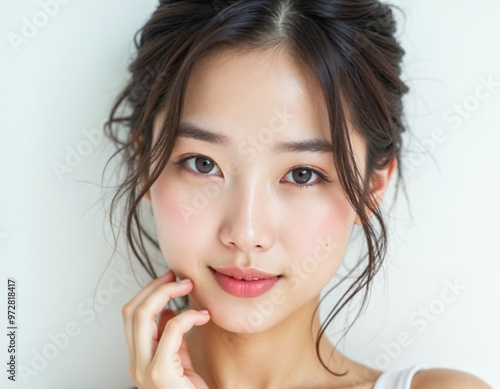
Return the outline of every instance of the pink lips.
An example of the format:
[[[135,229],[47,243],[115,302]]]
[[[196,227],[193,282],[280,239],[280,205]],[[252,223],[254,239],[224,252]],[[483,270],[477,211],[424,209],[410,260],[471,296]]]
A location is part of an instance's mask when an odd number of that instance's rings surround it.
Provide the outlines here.
[[[223,290],[232,295],[239,297],[255,297],[263,294],[269,290],[280,280],[281,276],[262,272],[255,269],[245,269],[234,267],[229,267],[227,268],[218,268],[216,269],[210,268],[215,280]]]

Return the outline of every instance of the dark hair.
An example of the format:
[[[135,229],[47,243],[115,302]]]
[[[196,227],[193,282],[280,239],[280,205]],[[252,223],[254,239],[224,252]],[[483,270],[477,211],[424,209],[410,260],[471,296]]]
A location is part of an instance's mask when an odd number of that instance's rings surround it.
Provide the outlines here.
[[[125,236],[132,252],[149,275],[154,278],[158,276],[146,248],[150,243],[160,250],[154,234],[148,231],[140,214],[141,200],[168,162],[175,142],[186,85],[193,66],[205,56],[224,49],[252,49],[283,48],[289,51],[310,73],[318,83],[326,103],[334,152],[333,156],[339,179],[348,200],[361,220],[368,251],[340,282],[350,277],[361,264],[366,265],[340,298],[321,327],[316,340],[317,354],[323,366],[334,374],[323,362],[319,353],[319,342],[329,324],[355,295],[363,291],[361,305],[356,320],[366,303],[372,279],[380,268],[387,251],[387,230],[380,208],[369,193],[369,181],[376,170],[386,168],[394,158],[398,162],[396,193],[402,179],[401,135],[405,128],[402,118],[402,97],[409,90],[400,77],[403,51],[395,37],[396,26],[391,7],[374,0],[185,0],[181,1],[162,1],[151,17],[134,38],[137,54],[129,66],[130,80],[115,102],[105,127],[106,133],[119,148],[110,159],[118,155],[123,157],[126,175],[115,191],[109,211],[112,224],[120,202],[124,201]],[[366,173],[364,178],[356,163],[350,143],[347,121],[366,141]],[[152,134],[153,122],[158,113],[165,110],[165,120],[154,145]],[[127,113],[117,113],[122,105],[129,109]]]

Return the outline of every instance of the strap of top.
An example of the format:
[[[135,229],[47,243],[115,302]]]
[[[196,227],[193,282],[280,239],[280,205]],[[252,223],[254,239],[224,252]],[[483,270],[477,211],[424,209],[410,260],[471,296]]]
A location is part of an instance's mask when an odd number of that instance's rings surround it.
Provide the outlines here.
[[[384,372],[378,379],[375,384],[374,389],[410,389],[413,377],[415,373],[421,370],[427,369],[427,367],[422,365],[414,365],[412,367],[400,370]]]

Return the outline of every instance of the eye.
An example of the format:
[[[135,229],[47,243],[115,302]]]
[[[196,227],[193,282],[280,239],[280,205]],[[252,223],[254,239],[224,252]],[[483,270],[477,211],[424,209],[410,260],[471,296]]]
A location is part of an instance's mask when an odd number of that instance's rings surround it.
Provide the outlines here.
[[[301,166],[291,170],[286,174],[285,178],[292,181],[292,183],[295,183],[302,187],[312,187],[321,184],[325,182],[331,182],[325,175],[314,169],[310,168],[306,166]],[[317,178],[310,183],[313,178]]]
[[[314,169],[307,166],[301,166],[291,169],[285,176],[285,180],[302,188],[309,188],[327,182],[332,182],[324,174]],[[183,166],[190,174],[201,176],[207,176],[220,175],[221,173],[220,169],[212,159],[204,155],[197,154],[188,156],[182,158],[174,164]],[[214,174],[208,174],[215,169],[217,170]],[[309,182],[313,179],[312,183]]]
[[[207,175],[213,175],[209,174],[215,167],[220,174],[220,170],[212,159],[206,156],[202,155],[193,155],[182,158],[174,164],[180,165],[184,165],[190,172],[194,174]],[[217,172],[214,174],[217,175]]]

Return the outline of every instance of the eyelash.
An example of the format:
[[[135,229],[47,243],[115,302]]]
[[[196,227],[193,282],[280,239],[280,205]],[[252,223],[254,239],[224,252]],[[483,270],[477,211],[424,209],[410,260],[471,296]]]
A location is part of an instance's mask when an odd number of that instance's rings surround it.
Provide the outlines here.
[[[287,176],[291,172],[295,170],[300,169],[308,170],[315,174],[319,177],[319,180],[316,180],[316,183],[308,184],[302,184],[296,183],[295,185],[299,186],[302,189],[308,189],[327,182],[332,182],[322,173],[317,170],[307,166],[296,166],[291,169],[287,172]],[[199,157],[208,159],[215,163],[213,165],[217,166],[214,161],[210,158],[204,155],[198,154],[194,154],[182,158],[173,164],[182,166],[188,173],[200,177],[207,178],[211,175],[209,174],[198,173],[186,165],[186,162],[191,159]],[[287,183],[295,184],[291,182],[287,182]]]

